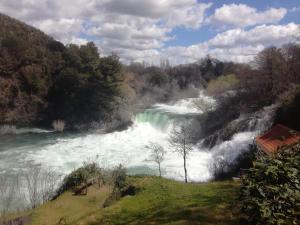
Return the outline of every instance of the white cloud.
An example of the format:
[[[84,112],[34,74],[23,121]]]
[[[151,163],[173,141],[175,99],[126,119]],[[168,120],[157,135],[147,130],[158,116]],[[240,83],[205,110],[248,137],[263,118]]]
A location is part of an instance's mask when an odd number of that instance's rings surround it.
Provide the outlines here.
[[[220,8],[216,9],[213,15],[207,19],[207,22],[224,27],[228,26],[231,27],[244,27],[256,25],[261,24],[276,23],[283,19],[287,12],[286,8],[270,8],[264,11],[260,12],[255,8],[250,7],[244,4],[230,4],[228,5],[224,5]]]
[[[299,31],[299,25],[294,23],[290,23],[286,25],[261,25],[249,30],[238,29],[234,29],[226,31],[222,33],[217,34],[215,37],[208,41],[209,45],[215,47],[232,47],[238,45],[251,45],[255,44],[272,45],[280,45],[287,42],[295,41],[297,35]]]
[[[197,4],[195,5],[187,6],[183,7],[179,7],[170,14],[167,18],[167,25],[172,27],[179,26],[184,26],[186,27],[195,29],[200,27],[204,21],[204,17],[205,13],[206,10],[211,7],[212,4]]]
[[[277,23],[286,15],[286,8],[270,8],[264,11],[260,11],[244,4],[235,4],[225,5],[215,10],[214,14],[207,18],[205,14],[211,3],[201,3],[197,0],[0,0],[0,8],[2,12],[35,26],[59,40],[65,43],[85,44],[90,39],[95,41],[102,55],[109,54],[113,52],[118,54],[124,62],[128,62],[137,60],[159,63],[160,59],[169,57],[174,64],[193,62],[208,54],[224,60],[233,60],[241,62],[249,61],[259,51],[270,44],[277,45],[291,41],[297,33],[298,26],[293,23],[285,25],[265,25],[271,23]],[[204,42],[185,47],[177,46],[165,47],[166,41],[175,38],[172,33],[176,27],[182,27],[190,29],[198,29],[205,25],[224,25],[229,29]],[[293,7],[290,11],[297,11]],[[207,26],[201,29],[208,29]]]
[[[211,6],[211,4],[198,3],[197,0],[135,0],[31,0],[0,0],[0,7],[3,12],[15,17],[35,26],[59,40],[65,43],[71,42],[80,43],[87,42],[83,37],[92,36],[94,41],[95,39],[102,50],[102,53],[107,54],[111,52],[126,55],[124,52],[155,50],[162,47],[167,40],[171,39],[170,32],[176,27],[181,26],[195,29],[200,27],[203,23],[205,10]]]
[[[182,63],[188,63],[193,62],[208,54],[221,60],[241,62],[250,62],[258,52],[271,45],[279,46],[285,43],[295,41],[299,34],[299,25],[292,23],[285,25],[263,25],[255,27],[249,30],[239,29],[233,29],[218,34],[208,41],[186,47],[170,47],[162,50],[162,58],[170,58],[171,62],[175,64]]]
[[[39,20],[41,21],[34,22],[34,25],[48,34],[55,37],[59,39],[65,43],[67,43],[69,39],[69,37],[72,37],[78,34],[83,31],[84,31],[83,22],[83,20],[62,18],[57,20],[53,19]]]

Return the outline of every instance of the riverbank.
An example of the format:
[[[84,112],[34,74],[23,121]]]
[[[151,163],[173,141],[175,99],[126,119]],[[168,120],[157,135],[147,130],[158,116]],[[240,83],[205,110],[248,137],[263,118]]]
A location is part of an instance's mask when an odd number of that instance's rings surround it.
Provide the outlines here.
[[[75,196],[68,192],[65,193],[58,198],[22,215],[25,218],[29,221],[26,225],[48,225],[59,224],[59,220],[63,224],[80,224],[84,225],[109,224],[210,224],[237,224],[242,217],[239,213],[237,199],[239,192],[239,182],[229,181],[201,183],[194,183],[184,184],[184,183],[158,177],[145,176],[141,177],[129,177],[129,182],[134,185],[138,190],[134,196],[127,196],[116,202],[107,208],[103,208],[102,205],[109,193],[108,187],[104,186],[101,188],[94,186],[89,188],[87,196]]]

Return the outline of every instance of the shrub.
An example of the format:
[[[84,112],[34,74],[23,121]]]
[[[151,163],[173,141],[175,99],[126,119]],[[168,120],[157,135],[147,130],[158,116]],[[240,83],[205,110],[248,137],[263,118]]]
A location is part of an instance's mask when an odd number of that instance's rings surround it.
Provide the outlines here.
[[[121,165],[120,164],[117,168],[112,171],[112,181],[113,189],[121,191],[127,184],[126,183],[126,169]]]
[[[226,91],[236,88],[239,83],[239,81],[235,74],[231,74],[227,75],[224,75],[220,76],[216,79],[215,80],[211,80],[208,84],[206,91],[208,94],[213,95],[220,94]]]
[[[56,120],[54,121],[53,121],[52,125],[54,130],[59,132],[63,132],[65,127],[65,122],[61,120]]]
[[[75,170],[65,177],[61,186],[59,189],[56,197],[63,193],[65,191],[70,190],[75,191],[77,187],[88,182],[89,179],[103,180],[103,172],[101,168],[96,163],[92,163],[84,164],[83,166]]]
[[[134,194],[136,190],[133,186],[128,184],[126,180],[126,169],[121,165],[120,165],[114,169],[111,174],[110,184],[111,184],[113,188],[112,191],[106,200],[104,201],[103,206],[103,207],[107,207],[109,206],[118,200],[122,197],[126,195],[132,195]]]
[[[245,174],[242,180],[241,197],[243,205],[243,210],[248,217],[249,224],[299,224],[300,222],[299,212],[300,208],[300,143],[296,146],[288,149],[281,150],[273,157],[262,156],[255,161],[252,168]]]

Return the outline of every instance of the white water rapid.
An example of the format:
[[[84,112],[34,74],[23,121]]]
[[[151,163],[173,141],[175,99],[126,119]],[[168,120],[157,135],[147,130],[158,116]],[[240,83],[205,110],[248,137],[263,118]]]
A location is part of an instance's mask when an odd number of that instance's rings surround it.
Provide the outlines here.
[[[157,174],[157,169],[155,164],[148,161],[150,151],[147,147],[151,141],[161,144],[167,151],[166,158],[162,165],[163,175],[166,177],[179,180],[183,180],[183,162],[180,156],[172,150],[168,142],[168,138],[175,122],[204,112],[205,108],[211,109],[216,105],[214,100],[200,93],[199,97],[180,100],[169,104],[157,104],[144,112],[136,115],[133,119],[133,125],[126,130],[104,134],[95,132],[86,134],[79,133],[73,134],[67,133],[63,134],[51,133],[39,130],[25,130],[28,132],[15,132],[19,135],[10,135],[0,137],[0,173],[8,175],[15,173],[24,168],[31,165],[38,164],[45,167],[50,167],[57,168],[61,173],[66,174],[82,165],[83,161],[94,160],[98,160],[101,165],[108,169],[121,163],[127,168],[129,174]],[[235,134],[231,140],[219,144],[209,150],[202,148],[195,144],[194,149],[187,160],[188,174],[189,181],[207,181],[213,177],[212,165],[216,158],[221,158],[231,163],[242,153],[247,150],[247,146],[252,143],[254,137],[265,126],[261,121],[268,121],[271,107],[262,111],[261,115],[250,120],[249,126],[253,126],[250,131]],[[199,107],[194,101],[199,102],[206,107]]]

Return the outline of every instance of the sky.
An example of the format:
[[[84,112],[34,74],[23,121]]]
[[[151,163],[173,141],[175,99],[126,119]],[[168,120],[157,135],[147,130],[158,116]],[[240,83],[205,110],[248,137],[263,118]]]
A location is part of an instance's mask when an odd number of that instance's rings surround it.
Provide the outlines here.
[[[208,0],[68,0],[0,0],[0,12],[18,19],[40,29],[65,44],[73,43],[81,45],[93,40],[98,47],[101,55],[118,54],[124,63],[139,62],[144,61],[153,64],[157,64],[163,59],[168,59],[172,65],[194,62],[207,55],[226,61],[245,62],[250,62],[258,52],[269,46],[280,46],[286,43],[299,40],[300,32],[300,0],[243,0],[238,1],[222,0],[214,1]]]

